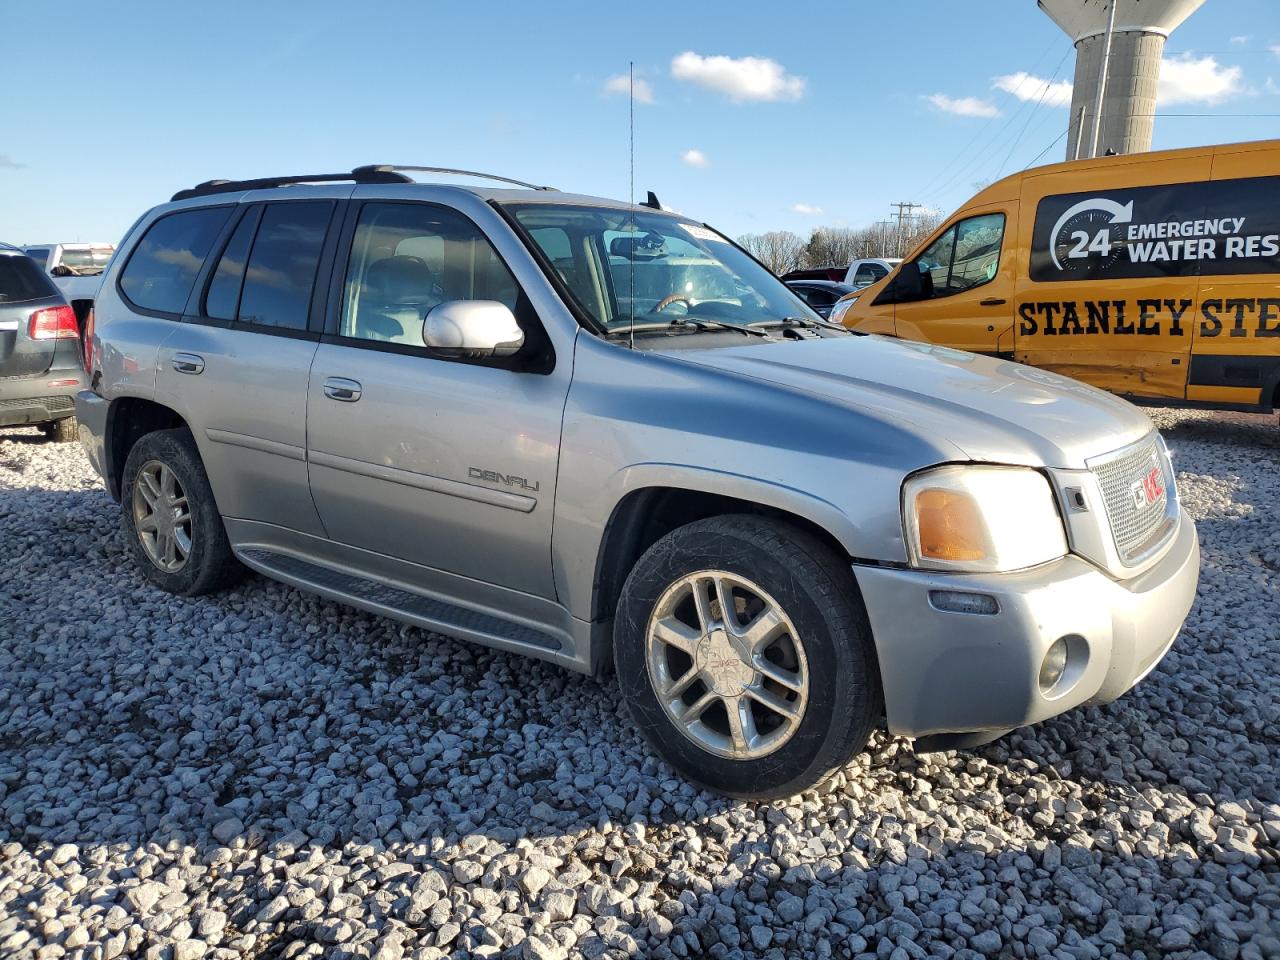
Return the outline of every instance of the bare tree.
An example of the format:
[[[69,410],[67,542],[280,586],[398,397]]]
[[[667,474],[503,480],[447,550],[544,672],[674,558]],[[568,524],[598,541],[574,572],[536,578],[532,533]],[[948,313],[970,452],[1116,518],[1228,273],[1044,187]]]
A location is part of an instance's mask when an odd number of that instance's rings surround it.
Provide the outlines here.
[[[774,274],[779,276],[800,268],[804,260],[805,244],[800,237],[789,231],[772,231],[761,234],[749,234],[738,238],[738,243],[771,270]]]
[[[859,236],[856,231],[847,228],[820,227],[813,229],[805,248],[805,261],[807,266],[815,268],[828,267],[844,267],[859,255],[861,245]]]

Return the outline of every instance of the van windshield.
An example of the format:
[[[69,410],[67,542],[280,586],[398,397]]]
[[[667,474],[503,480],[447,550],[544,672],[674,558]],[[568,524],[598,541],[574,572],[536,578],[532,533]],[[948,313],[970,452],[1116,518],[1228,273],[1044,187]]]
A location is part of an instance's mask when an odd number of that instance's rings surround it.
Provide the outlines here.
[[[633,318],[637,329],[663,327],[680,318],[737,325],[772,324],[798,317],[813,319],[816,315],[776,277],[714,230],[669,214],[563,204],[525,203],[506,207],[545,256],[582,309],[611,332],[629,329]]]

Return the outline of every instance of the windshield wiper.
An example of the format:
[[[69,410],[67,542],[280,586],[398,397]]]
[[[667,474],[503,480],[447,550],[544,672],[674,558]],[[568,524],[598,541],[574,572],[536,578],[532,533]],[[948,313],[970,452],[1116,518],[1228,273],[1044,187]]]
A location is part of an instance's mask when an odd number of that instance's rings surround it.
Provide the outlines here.
[[[777,322],[782,323],[793,323],[811,327],[816,327],[834,330],[849,334],[850,331],[841,325],[832,323],[824,320],[798,316],[788,316],[780,318]]]
[[[721,329],[736,331],[748,335],[774,340],[768,331],[744,325],[707,318],[678,317],[663,323],[645,322],[636,323],[633,327],[622,326],[611,328],[608,334],[610,338],[627,338],[632,332],[636,334],[662,332],[683,328],[693,328],[698,330]]]

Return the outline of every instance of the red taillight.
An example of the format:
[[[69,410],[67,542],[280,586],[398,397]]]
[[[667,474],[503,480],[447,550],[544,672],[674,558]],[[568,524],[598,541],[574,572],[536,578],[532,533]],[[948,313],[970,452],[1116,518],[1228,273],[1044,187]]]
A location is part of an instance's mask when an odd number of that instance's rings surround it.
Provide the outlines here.
[[[28,324],[28,334],[31,340],[47,340],[79,337],[79,331],[73,307],[68,306],[61,306],[37,311],[31,314]]]
[[[95,324],[94,308],[90,308],[86,318],[83,335],[83,350],[84,370],[91,374],[93,370],[93,339]]]

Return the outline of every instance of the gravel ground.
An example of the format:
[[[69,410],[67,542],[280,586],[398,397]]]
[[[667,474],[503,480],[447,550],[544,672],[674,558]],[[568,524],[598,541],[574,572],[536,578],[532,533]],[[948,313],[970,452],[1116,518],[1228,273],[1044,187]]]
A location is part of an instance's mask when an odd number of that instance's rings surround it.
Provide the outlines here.
[[[216,598],[178,600],[146,587],[127,562],[112,505],[76,445],[44,445],[32,431],[0,430],[0,957],[301,957],[832,956],[909,957],[1280,957],[1280,687],[1275,666],[1280,649],[1280,432],[1274,418],[1157,412],[1175,454],[1183,497],[1199,524],[1204,560],[1200,598],[1178,643],[1151,677],[1115,705],[1078,710],[977,751],[920,756],[886,735],[822,791],[772,805],[728,802],[690,788],[648,754],[626,721],[613,687],[520,658],[460,644],[317,599],[258,577]]]

